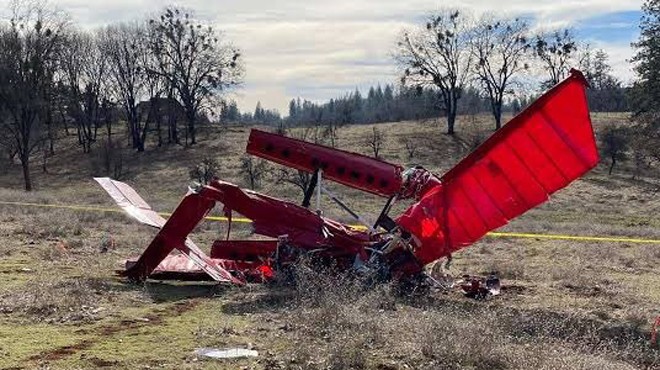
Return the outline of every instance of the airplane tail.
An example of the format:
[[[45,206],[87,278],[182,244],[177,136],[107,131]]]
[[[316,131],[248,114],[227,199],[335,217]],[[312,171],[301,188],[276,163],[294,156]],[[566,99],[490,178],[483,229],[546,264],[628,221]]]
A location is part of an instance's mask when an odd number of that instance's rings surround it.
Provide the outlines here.
[[[156,212],[127,184],[108,178],[94,178],[122,209],[132,217],[142,223],[161,230],[138,260],[125,270],[122,275],[138,280],[142,280],[148,277],[175,248],[189,258],[192,262],[215,280],[221,282],[229,282],[239,285],[246,284],[243,280],[237,279],[228,271],[214,263],[187,235],[212,207],[214,203],[199,199],[198,195],[193,193],[186,196],[168,220],[164,218]]]

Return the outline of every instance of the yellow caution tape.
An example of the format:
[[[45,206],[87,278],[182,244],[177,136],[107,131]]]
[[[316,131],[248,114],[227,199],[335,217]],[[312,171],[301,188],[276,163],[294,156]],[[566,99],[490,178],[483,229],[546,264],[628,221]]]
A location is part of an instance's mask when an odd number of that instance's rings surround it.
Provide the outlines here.
[[[486,235],[493,237],[516,238],[545,239],[562,240],[585,241],[601,241],[610,242],[633,243],[660,244],[660,240],[652,239],[647,239],[627,237],[608,237],[586,236],[565,235],[557,234],[544,234],[522,233],[494,232],[491,232]]]
[[[44,208],[67,209],[81,211],[103,212],[124,213],[126,212],[119,208],[109,208],[94,206],[72,205],[51,204],[47,204],[28,202],[0,201],[0,205],[9,205],[23,207],[39,207]],[[228,222],[228,217],[221,217],[209,216],[204,219],[211,221],[219,221]],[[251,223],[251,220],[244,218],[232,218],[232,222],[247,223]],[[158,214],[164,217],[168,217],[172,214],[159,212]]]
[[[604,242],[629,243],[646,244],[660,244],[660,239],[648,239],[629,237],[610,237],[584,236],[553,234],[520,233],[508,232],[489,232],[487,236],[499,238],[515,238],[538,239],[561,240]],[[123,210],[116,208],[108,208],[95,206],[73,205],[47,204],[28,202],[0,201],[0,205],[9,205],[23,207],[39,207],[44,208],[67,209],[79,211],[106,212],[124,213]],[[228,217],[209,216],[204,219],[211,221],[228,222]],[[247,223],[253,222],[246,218],[232,218],[232,222]],[[158,213],[164,217],[169,217],[172,213]],[[367,229],[362,225],[351,225],[353,227]]]

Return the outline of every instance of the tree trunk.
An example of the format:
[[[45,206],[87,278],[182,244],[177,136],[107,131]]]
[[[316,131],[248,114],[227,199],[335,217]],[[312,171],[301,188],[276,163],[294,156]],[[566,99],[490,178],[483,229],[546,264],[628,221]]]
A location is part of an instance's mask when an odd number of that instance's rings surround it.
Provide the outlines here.
[[[158,142],[157,146],[160,147],[162,146],[162,141],[161,124],[161,120],[159,116],[157,119],[156,125],[157,127],[157,136]]]
[[[60,116],[62,120],[62,122],[64,126],[66,136],[68,136],[70,135],[67,121],[66,116],[62,108],[59,108],[58,111],[60,112]]]
[[[47,166],[47,161],[49,157],[49,154],[47,150],[43,150],[42,155],[43,153],[42,160],[42,172],[44,173],[48,173]]]
[[[25,188],[26,191],[32,191],[33,187],[32,188],[32,183],[30,175],[29,164],[29,156],[27,156],[21,155],[21,164],[23,172]]]
[[[500,129],[501,128],[501,124],[502,110],[501,105],[497,105],[495,106],[494,107],[493,112],[495,120],[495,129],[496,131]]]
[[[106,122],[107,138],[109,144],[112,140],[111,141],[112,133],[112,125],[111,120],[110,120],[106,118]]]
[[[447,111],[447,134],[450,135],[454,135],[455,131],[454,129],[455,125],[456,117],[457,113],[456,111],[457,107],[456,105],[456,101],[449,103],[449,105]]]
[[[157,138],[158,142],[157,146],[160,147],[162,146],[162,134],[161,130],[162,114],[161,115],[162,110],[159,102],[157,97],[156,99],[152,99],[151,110],[154,114],[150,116],[156,121]]]
[[[195,121],[194,117],[193,118],[189,118],[188,123],[188,129],[190,137],[190,144],[195,146],[196,142]]]
[[[46,120],[48,135],[49,149],[49,153],[50,155],[54,155],[54,137],[53,122],[52,111],[50,107],[49,107],[47,111],[47,122]]]

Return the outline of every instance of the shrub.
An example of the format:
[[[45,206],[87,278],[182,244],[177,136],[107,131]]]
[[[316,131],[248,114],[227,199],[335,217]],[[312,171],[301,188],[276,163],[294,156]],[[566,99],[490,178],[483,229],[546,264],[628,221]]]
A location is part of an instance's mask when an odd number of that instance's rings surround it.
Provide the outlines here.
[[[215,178],[219,168],[217,161],[213,158],[209,157],[205,157],[189,171],[189,175],[191,179],[200,183],[201,184],[207,184],[214,178]]]

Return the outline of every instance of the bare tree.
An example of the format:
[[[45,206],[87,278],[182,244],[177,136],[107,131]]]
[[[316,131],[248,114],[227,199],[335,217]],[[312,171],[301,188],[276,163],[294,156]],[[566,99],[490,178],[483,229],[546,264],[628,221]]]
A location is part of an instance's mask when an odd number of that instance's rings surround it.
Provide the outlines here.
[[[544,82],[544,87],[550,87],[558,83],[566,77],[570,71],[572,59],[575,53],[578,49],[578,45],[573,34],[573,30],[568,29],[553,31],[555,32],[537,35],[534,46],[535,52],[541,63],[543,68],[548,74],[549,79]]]
[[[495,130],[501,127],[502,108],[505,96],[514,94],[513,85],[515,75],[529,68],[525,60],[530,44],[528,37],[529,27],[525,21],[518,18],[498,20],[484,18],[478,23],[473,51],[475,59],[475,70],[477,78],[487,94],[495,121]]]
[[[140,101],[146,94],[146,74],[143,67],[144,55],[147,51],[145,47],[145,28],[135,23],[125,23],[111,26],[105,29],[102,35],[102,50],[107,59],[108,69],[112,82],[112,89],[117,101],[123,108],[126,115],[128,131],[133,148],[140,152],[144,152],[148,121],[143,122],[137,107]]]
[[[280,168],[277,173],[275,182],[276,184],[287,183],[291,184],[301,189],[303,193],[307,190],[312,179],[312,175],[308,172],[297,170],[289,170],[285,168]]]
[[[634,69],[638,77],[632,88],[631,107],[638,137],[643,139],[635,143],[636,151],[640,151],[640,156],[648,157],[651,162],[660,162],[660,103],[660,56],[660,6],[660,0],[646,0],[642,7],[643,14],[640,21],[640,34],[638,40],[633,45],[635,52],[632,61],[635,65]]]
[[[268,170],[267,162],[263,160],[259,159],[254,159],[252,156],[246,155],[241,158],[241,169],[243,177],[245,181],[249,186],[253,190],[257,189],[261,187],[261,183],[264,176]]]
[[[474,35],[471,18],[457,10],[440,12],[430,17],[425,25],[414,31],[405,31],[398,42],[395,57],[399,65],[404,68],[403,82],[420,87],[427,86],[433,86],[438,89],[447,115],[447,133],[453,136],[457,110],[457,102],[468,79],[473,61],[473,54],[471,50],[473,44],[472,39]]]
[[[204,157],[201,162],[195,165],[189,172],[190,178],[202,184],[207,184],[216,176],[219,171],[219,165],[215,159],[211,157]]]
[[[422,139],[421,137],[411,136],[413,135],[409,136],[404,139],[404,143],[408,157],[409,160],[415,158],[418,150],[419,148],[419,144]]]
[[[106,99],[105,81],[107,77],[107,54],[101,51],[98,39],[93,35],[79,31],[70,33],[67,38],[67,46],[62,53],[61,64],[68,97],[67,101],[68,113],[76,121],[78,139],[85,153],[89,153],[92,145],[96,140],[98,128],[103,124],[104,110],[103,104]]]
[[[9,25],[0,29],[0,102],[7,116],[2,121],[3,140],[2,144],[18,157],[22,166],[25,188],[28,192],[33,188],[30,173],[30,157],[34,150],[40,147],[47,137],[44,129],[50,113],[50,106],[57,56],[62,43],[66,22],[60,14],[48,8],[41,2],[27,2],[13,1],[11,5],[12,17]]]
[[[385,137],[383,133],[375,126],[373,126],[371,134],[365,138],[365,144],[371,148],[375,158],[380,158],[380,152],[385,141]]]
[[[183,11],[177,8],[166,8],[159,18],[150,20],[150,39],[149,46],[151,53],[158,58],[158,68],[152,70],[168,80],[169,85],[173,87],[185,110],[187,123],[186,134],[186,145],[190,137],[190,144],[196,144],[196,121],[201,112],[207,107],[210,100],[227,89],[240,83],[242,79],[242,68],[239,51],[220,38],[219,34],[211,27],[194,20],[190,12]]]
[[[292,184],[301,189],[304,194],[312,180],[313,175],[308,172],[299,170],[295,170],[287,168],[279,168],[277,172],[275,181],[277,184],[286,183]],[[321,143],[323,137],[319,135],[319,126],[305,126],[301,128],[292,130],[290,132],[291,136],[300,140],[307,141],[312,141],[317,144]]]
[[[624,161],[628,159],[627,152],[630,147],[628,130],[624,127],[619,127],[610,125],[603,129],[602,138],[602,147],[603,155],[609,158],[611,163],[609,169],[608,174],[611,175],[615,166],[618,161]]]

